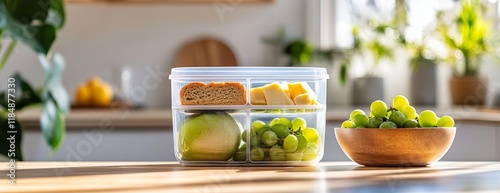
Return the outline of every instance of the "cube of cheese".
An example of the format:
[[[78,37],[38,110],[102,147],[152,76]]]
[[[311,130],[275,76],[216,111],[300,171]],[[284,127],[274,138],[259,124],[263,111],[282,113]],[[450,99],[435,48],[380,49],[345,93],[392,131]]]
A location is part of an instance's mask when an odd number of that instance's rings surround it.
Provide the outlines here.
[[[266,85],[261,88],[263,88],[263,92],[267,103],[267,105],[294,105],[294,103],[290,98],[289,96],[282,87],[279,83],[275,82]]]
[[[296,82],[294,83],[288,83],[288,86],[290,94],[290,98],[293,99],[298,96],[302,94],[309,93],[311,98],[313,99],[317,99],[317,96],[307,83],[308,82]]]
[[[314,104],[315,99],[312,98],[310,94],[311,93],[304,93],[302,94],[301,94],[295,97],[294,100],[295,105],[310,105]]]
[[[262,87],[255,87],[257,88],[252,88],[250,91],[250,101],[252,105],[267,105],[267,102],[264,94],[263,89]]]

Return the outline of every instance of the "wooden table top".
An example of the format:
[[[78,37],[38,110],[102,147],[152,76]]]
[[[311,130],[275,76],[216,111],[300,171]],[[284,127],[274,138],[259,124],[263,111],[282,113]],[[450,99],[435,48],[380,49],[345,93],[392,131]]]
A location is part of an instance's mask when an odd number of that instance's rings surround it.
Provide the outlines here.
[[[16,168],[16,186],[8,184],[8,172],[7,163],[1,164],[0,175],[1,180],[0,187],[1,192],[50,193],[95,192],[170,192],[174,193],[193,192],[211,193],[234,192],[472,192],[500,192],[500,162],[439,162],[430,166],[409,168],[403,167],[383,168],[359,166],[351,162],[322,162],[314,167],[187,167],[180,166],[177,162],[18,162]]]

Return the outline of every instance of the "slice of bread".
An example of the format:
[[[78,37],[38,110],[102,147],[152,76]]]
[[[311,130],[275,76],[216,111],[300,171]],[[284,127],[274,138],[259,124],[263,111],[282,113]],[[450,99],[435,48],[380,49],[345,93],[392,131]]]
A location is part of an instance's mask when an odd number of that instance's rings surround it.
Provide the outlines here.
[[[180,91],[180,100],[182,105],[246,105],[246,92],[245,88],[242,83],[236,82],[213,82],[208,84],[201,82],[191,82],[182,87]]]

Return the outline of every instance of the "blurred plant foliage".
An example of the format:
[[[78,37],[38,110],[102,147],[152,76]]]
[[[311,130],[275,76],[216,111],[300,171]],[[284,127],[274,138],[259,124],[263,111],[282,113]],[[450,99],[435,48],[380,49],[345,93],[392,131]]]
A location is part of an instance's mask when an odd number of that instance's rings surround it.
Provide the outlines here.
[[[352,29],[353,44],[351,48],[345,49],[343,56],[340,62],[340,80],[342,84],[345,84],[347,80],[348,70],[354,59],[361,59],[366,69],[365,76],[374,76],[379,63],[383,60],[392,60],[394,57],[394,50],[399,44],[398,42],[405,41],[397,29],[389,23],[382,23],[374,20],[370,20],[367,25],[363,26],[356,25]]]
[[[288,57],[288,66],[303,66],[308,65],[315,61],[325,61],[330,64],[332,63],[333,51],[332,49],[322,49],[314,48],[313,44],[306,40],[301,38],[297,38],[291,41],[287,42],[285,29],[281,26],[275,36],[271,37],[265,37],[262,39],[263,43],[277,47]]]
[[[58,53],[52,55],[50,52],[58,31],[64,26],[65,20],[64,0],[0,0],[0,36],[2,40],[9,39],[0,43],[8,43],[4,50],[0,56],[0,71],[1,71],[11,55],[18,42],[22,42],[33,50],[38,54],[39,61],[45,73],[45,80],[42,87],[36,90],[17,72],[11,77],[15,79],[15,93],[0,92],[0,124],[0,138],[0,154],[7,156],[9,149],[9,143],[6,139],[7,130],[12,130],[7,123],[7,119],[10,109],[7,103],[7,98],[8,94],[14,94],[14,97],[9,97],[15,100],[15,113],[23,108],[30,105],[41,105],[43,108],[40,117],[40,124],[42,132],[53,153],[57,151],[63,140],[65,132],[65,116],[69,111],[69,100],[68,95],[61,82],[61,74],[65,64],[64,59]],[[15,159],[23,160],[21,149],[22,130],[20,120],[16,118],[16,122],[13,129],[17,130],[15,154]]]
[[[485,16],[487,6],[478,0],[462,0],[459,12],[440,11],[437,16],[438,23],[437,26],[437,31],[442,39],[443,43],[449,48],[445,59],[445,63],[452,65],[455,76],[477,76],[480,69],[483,57],[486,55],[498,60],[498,49],[500,45],[500,38],[497,31],[493,27],[493,22]]]

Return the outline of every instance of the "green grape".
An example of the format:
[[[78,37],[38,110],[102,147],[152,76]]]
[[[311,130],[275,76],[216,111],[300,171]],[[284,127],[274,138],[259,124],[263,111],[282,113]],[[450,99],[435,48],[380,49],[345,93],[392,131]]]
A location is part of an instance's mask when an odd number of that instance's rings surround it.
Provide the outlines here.
[[[271,121],[269,124],[270,128],[271,127],[274,125],[279,123],[280,119],[281,118],[275,118],[272,120]]]
[[[283,117],[281,118],[275,118],[270,122],[269,126],[271,127],[276,124],[280,124],[284,125],[288,128],[292,128],[292,123],[287,118]]]
[[[286,161],[301,161],[303,158],[303,153],[301,152],[290,152],[286,154]]]
[[[247,130],[244,130],[241,135],[242,140],[245,142],[246,142],[247,134]]]
[[[307,123],[305,119],[303,118],[298,117],[294,119],[293,119],[291,123],[292,123],[292,127],[294,132],[300,130],[298,129],[303,129],[307,128]]]
[[[278,137],[277,137],[276,133],[275,133],[272,131],[267,131],[262,135],[261,140],[266,147],[270,147],[274,145],[278,141]]]
[[[279,117],[279,122],[277,123],[285,125],[287,128],[292,128],[292,122],[288,119],[284,117],[280,118]]]
[[[290,134],[289,129],[284,125],[280,124],[276,124],[271,127],[271,131],[272,131],[276,134],[279,139],[283,139],[289,135]]]
[[[270,157],[272,161],[285,161],[286,159],[286,153],[282,146],[276,145],[275,145],[271,147],[270,152]]]
[[[386,121],[382,123],[379,127],[380,128],[397,128],[397,125],[394,123],[390,121]]]
[[[255,128],[251,127],[250,132],[250,136],[252,136],[257,135],[256,130]]]
[[[317,158],[318,154],[312,147],[308,147],[303,153],[303,156],[302,161],[309,161],[313,160]]]
[[[264,152],[264,161],[271,161],[270,154],[270,149],[272,149],[268,147],[266,148],[261,148]]]
[[[302,132],[302,134],[306,139],[308,143],[313,143],[317,141],[319,137],[319,135],[317,131],[316,130],[316,129],[308,127],[309,128],[304,129]]]
[[[418,122],[414,119],[412,120],[405,121],[407,122],[404,124],[404,128],[415,128],[419,127],[419,126]]]
[[[417,115],[416,111],[414,107],[407,105],[409,106],[406,106],[400,110],[404,115],[405,116],[407,121],[410,120],[416,119]]]
[[[355,126],[353,122],[351,121],[347,120],[345,121],[341,124],[341,128],[355,128]]]
[[[307,147],[311,147],[312,148],[316,151],[320,149],[321,145],[321,140],[319,137],[315,142],[310,143],[309,142]]]
[[[264,160],[264,152],[261,148],[257,147],[255,147],[251,149],[250,154],[250,159],[253,161],[260,161]]]
[[[357,114],[359,115],[355,115],[355,117],[351,120],[353,121],[355,126],[358,127],[366,127],[368,124],[369,120],[367,116],[363,114]]]
[[[285,139],[283,143],[283,147],[286,152],[294,152],[297,148],[299,143],[297,137],[294,135],[288,135]]]
[[[252,123],[252,127],[257,128],[255,129],[259,129],[265,126],[267,126],[265,122],[258,120],[257,120]]]
[[[253,147],[257,147],[261,145],[261,141],[257,135],[253,135],[252,137],[251,135],[250,142],[250,146]]]
[[[350,120],[353,120],[355,116],[359,114],[366,115],[364,111],[360,109],[355,109],[355,110],[351,112],[350,116]]]
[[[386,116],[387,112],[387,106],[384,102],[380,100],[375,100],[370,106],[371,113],[376,117],[382,118]]]
[[[390,121],[396,124],[398,128],[399,127],[404,127],[404,125],[406,122],[406,118],[402,112],[398,111],[394,111],[389,118],[389,122]]]
[[[298,141],[298,145],[296,150],[294,151],[297,152],[304,152],[308,145],[307,139],[304,136],[300,135],[298,136],[297,137]],[[318,139],[317,141],[319,141]]]
[[[455,123],[454,122],[453,118],[450,116],[446,116],[448,115],[441,117],[438,121],[436,125],[438,127],[453,127]]]
[[[390,116],[391,116],[393,111],[388,111],[386,115],[387,120]]]
[[[235,161],[245,161],[246,159],[246,144],[243,144],[237,151],[234,156],[233,159]]]
[[[368,125],[365,127],[370,128],[379,128],[380,124],[384,123],[383,122],[383,119],[381,118],[375,117],[371,117],[368,122]]]
[[[392,103],[393,107],[397,109],[397,110],[401,110],[405,107],[410,105],[408,100],[405,96],[401,95],[398,95],[394,97]]]
[[[419,116],[419,123],[421,127],[433,127],[437,124],[438,118],[434,112],[430,110],[425,110],[421,112]]]
[[[270,129],[267,125],[265,126],[264,126],[260,128],[256,129],[258,131],[256,132],[259,137],[263,137],[262,136],[266,131],[270,131]]]

